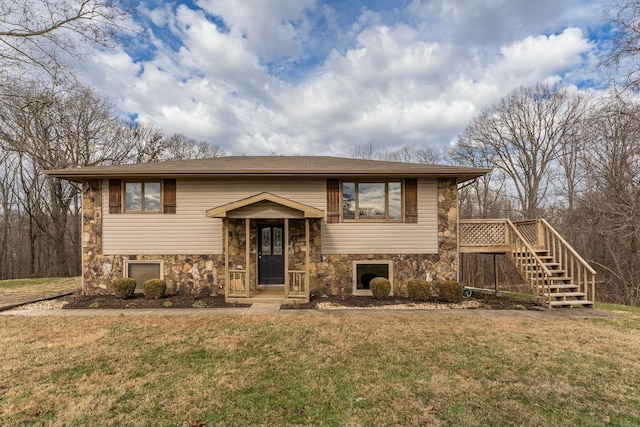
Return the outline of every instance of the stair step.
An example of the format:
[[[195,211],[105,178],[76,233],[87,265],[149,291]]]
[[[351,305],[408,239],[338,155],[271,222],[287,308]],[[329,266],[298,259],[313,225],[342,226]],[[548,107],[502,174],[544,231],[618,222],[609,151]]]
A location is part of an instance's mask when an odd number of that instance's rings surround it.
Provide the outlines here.
[[[546,292],[541,295],[546,296],[548,296],[557,298],[562,297],[564,298],[569,297],[574,297],[577,299],[586,297],[586,294],[582,292],[556,292],[546,293]]]
[[[539,286],[539,289],[543,291],[547,289],[554,290],[558,290],[563,289],[567,290],[572,289],[577,289],[578,287],[577,285],[573,284],[551,284],[549,287],[545,286]]]
[[[567,307],[582,306],[586,306],[593,307],[593,303],[592,301],[584,300],[568,300],[566,301],[551,301],[550,304],[553,307]]]
[[[553,282],[557,282],[562,281],[572,280],[572,278],[571,277],[563,276],[551,276],[553,277],[549,277],[549,280]]]

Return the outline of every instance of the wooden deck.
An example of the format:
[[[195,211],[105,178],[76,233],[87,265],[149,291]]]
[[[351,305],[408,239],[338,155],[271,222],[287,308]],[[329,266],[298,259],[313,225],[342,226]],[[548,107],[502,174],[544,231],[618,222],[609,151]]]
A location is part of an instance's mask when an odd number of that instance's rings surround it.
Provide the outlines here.
[[[569,244],[564,238],[543,219],[513,222],[508,219],[477,219],[459,221],[459,253],[505,254],[516,267],[540,302],[547,307],[593,307],[595,300],[595,271]]]

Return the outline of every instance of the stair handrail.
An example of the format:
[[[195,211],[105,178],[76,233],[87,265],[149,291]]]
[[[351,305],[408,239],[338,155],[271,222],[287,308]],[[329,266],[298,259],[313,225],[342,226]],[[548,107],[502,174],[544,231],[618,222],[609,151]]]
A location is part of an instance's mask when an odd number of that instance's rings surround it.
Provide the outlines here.
[[[530,286],[534,288],[535,295],[539,299],[548,306],[550,306],[551,292],[551,279],[552,275],[546,264],[542,261],[533,248],[520,232],[511,220],[505,217],[505,224],[507,224],[511,232],[508,236],[516,236],[519,241],[519,244],[526,249],[527,257],[533,260],[539,269],[543,274],[542,285],[540,285],[541,278],[537,276],[531,279],[530,275],[531,271],[527,268],[520,269],[525,275],[526,280],[530,281]],[[546,286],[547,287],[546,300],[542,291],[542,299],[540,293],[540,288]],[[516,248],[514,245],[513,251],[515,254]],[[512,241],[511,237],[508,239]]]
[[[595,304],[595,277],[597,273],[588,263],[583,257],[578,254],[575,250],[544,218],[538,220],[549,233],[561,244],[563,249],[567,250],[584,270],[592,276],[587,279],[587,274],[582,275],[578,269],[578,277],[574,277],[573,264],[569,265],[563,265],[568,264],[568,260],[564,260],[560,256],[558,260],[563,268],[569,273],[572,280],[582,292],[589,295],[590,300]],[[549,241],[544,241],[550,254],[555,250],[555,246],[552,248]],[[588,285],[592,285],[589,293],[588,291]]]
[[[588,263],[583,257],[578,254],[575,250],[544,218],[540,219],[540,220],[548,230],[552,231],[551,232],[571,253],[590,273],[595,275],[597,273]]]

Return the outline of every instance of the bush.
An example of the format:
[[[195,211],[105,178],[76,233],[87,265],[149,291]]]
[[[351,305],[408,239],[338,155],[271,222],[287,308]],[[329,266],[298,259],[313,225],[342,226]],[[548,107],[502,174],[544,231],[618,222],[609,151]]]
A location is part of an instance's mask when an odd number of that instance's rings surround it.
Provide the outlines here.
[[[135,279],[129,278],[120,278],[113,280],[112,284],[116,298],[124,299],[128,299],[133,297],[137,284]]]
[[[462,296],[463,288],[461,284],[455,281],[444,281],[440,283],[439,290],[439,294],[442,299],[448,302],[456,303],[460,303],[462,300]]]
[[[410,279],[407,283],[407,290],[409,298],[415,301],[426,301],[430,298],[431,294],[431,287],[430,283],[425,280],[419,279]]]
[[[145,282],[143,286],[143,290],[144,294],[147,299],[155,299],[164,298],[166,294],[166,284],[164,280],[158,279],[150,279]]]
[[[382,277],[374,277],[370,282],[370,288],[372,292],[374,298],[379,299],[383,299],[389,296],[391,289],[391,285],[390,281],[386,278]]]

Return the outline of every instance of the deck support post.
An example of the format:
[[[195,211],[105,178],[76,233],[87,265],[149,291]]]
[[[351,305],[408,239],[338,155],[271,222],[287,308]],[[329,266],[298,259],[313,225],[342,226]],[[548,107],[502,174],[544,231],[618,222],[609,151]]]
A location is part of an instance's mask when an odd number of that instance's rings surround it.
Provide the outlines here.
[[[497,258],[496,254],[493,254],[494,268],[494,280],[495,296],[499,296],[498,283],[498,267]]]

